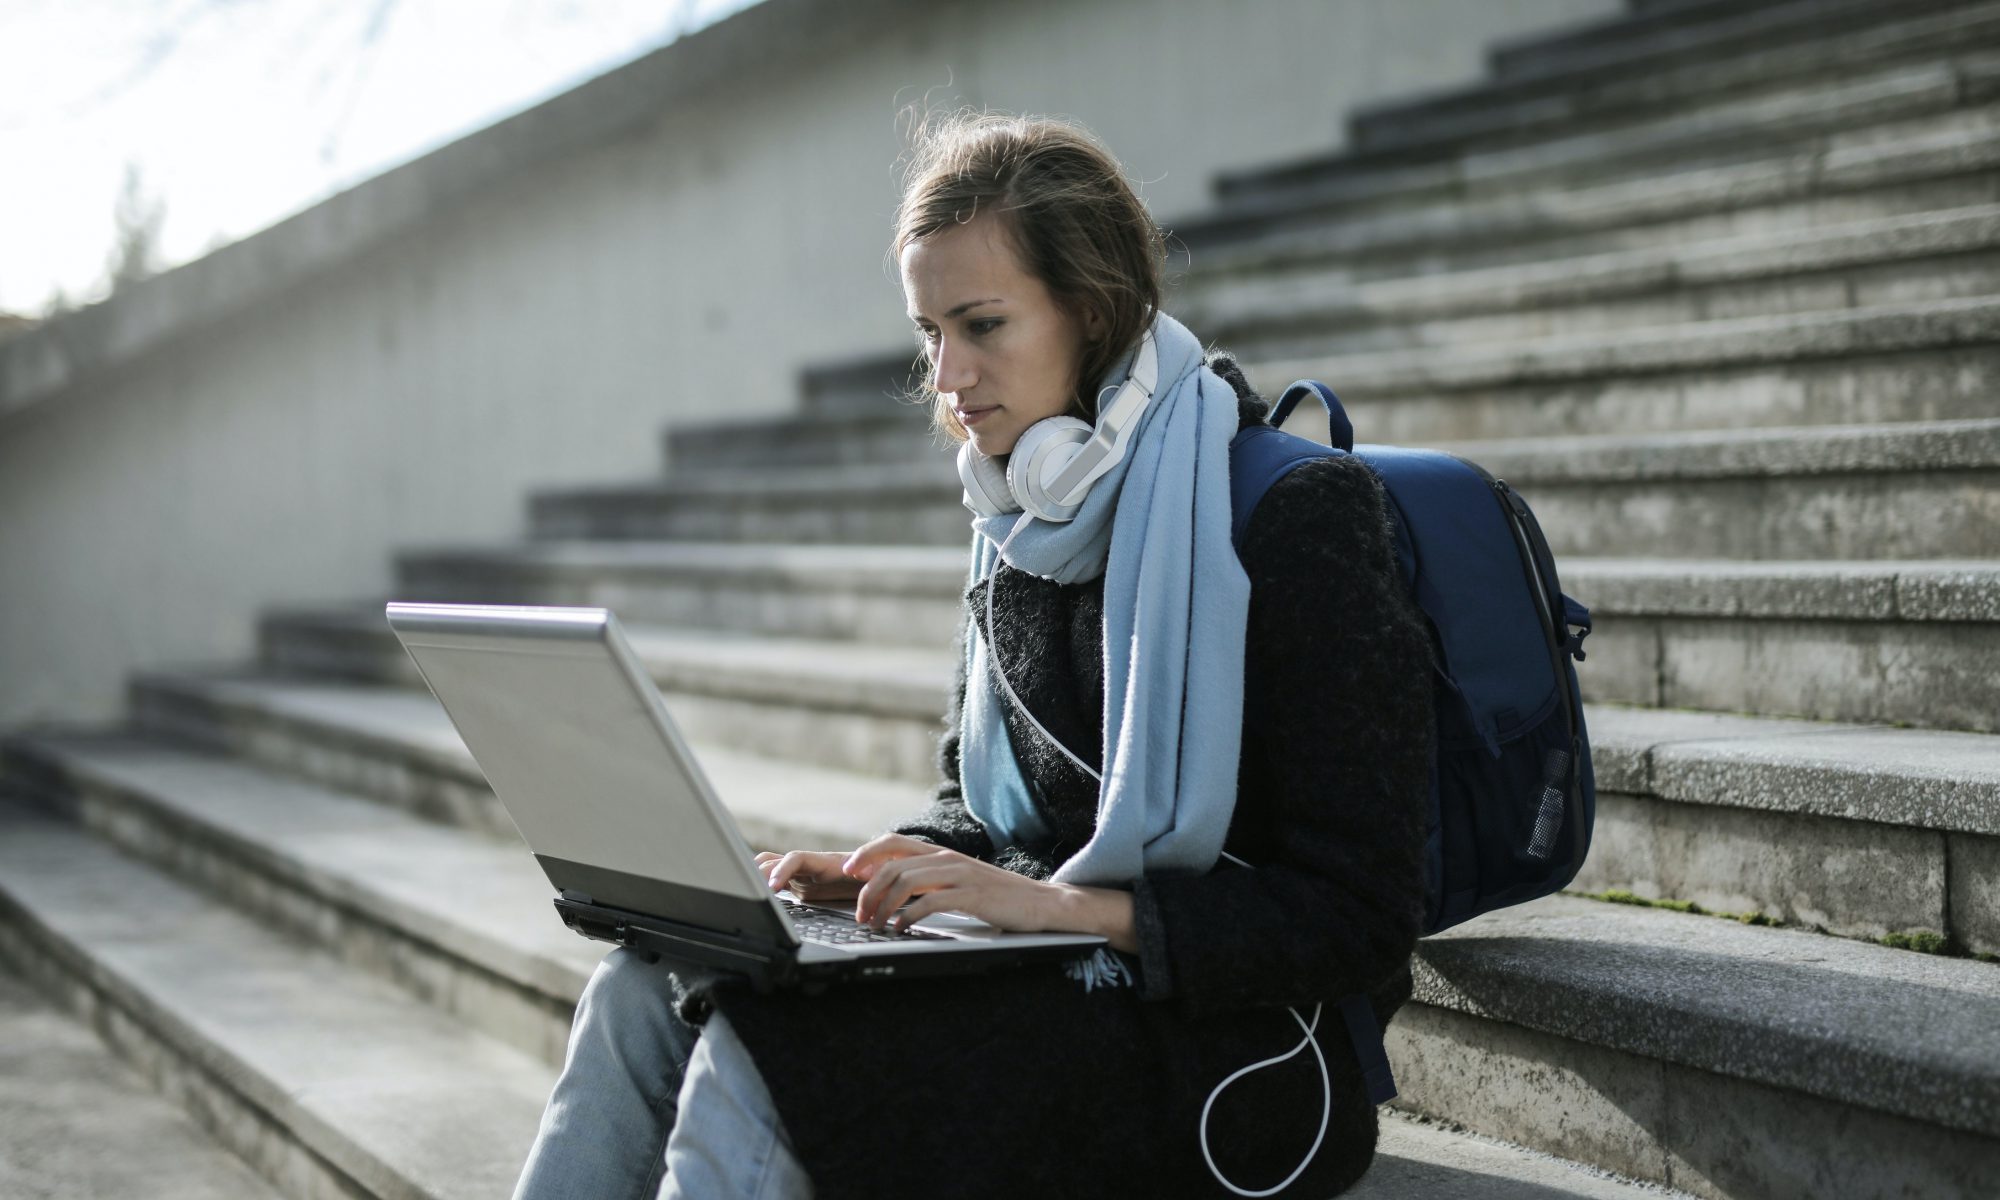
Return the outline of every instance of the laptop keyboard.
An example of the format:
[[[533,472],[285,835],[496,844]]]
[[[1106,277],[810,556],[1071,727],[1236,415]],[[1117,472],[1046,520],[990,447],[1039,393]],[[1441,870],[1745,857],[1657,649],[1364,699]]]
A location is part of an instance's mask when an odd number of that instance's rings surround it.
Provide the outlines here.
[[[852,917],[805,905],[786,899],[785,907],[800,937],[815,942],[838,944],[874,943],[946,938],[946,935],[920,929],[909,929],[901,931],[877,931],[871,926],[859,923]]]

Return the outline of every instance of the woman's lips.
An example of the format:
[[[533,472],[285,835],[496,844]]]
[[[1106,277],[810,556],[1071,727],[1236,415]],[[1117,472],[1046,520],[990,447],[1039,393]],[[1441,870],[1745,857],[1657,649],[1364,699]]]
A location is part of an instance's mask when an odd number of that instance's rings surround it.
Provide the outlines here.
[[[977,408],[956,410],[961,423],[967,426],[975,424],[992,412],[997,410],[997,406],[990,406],[985,408]]]

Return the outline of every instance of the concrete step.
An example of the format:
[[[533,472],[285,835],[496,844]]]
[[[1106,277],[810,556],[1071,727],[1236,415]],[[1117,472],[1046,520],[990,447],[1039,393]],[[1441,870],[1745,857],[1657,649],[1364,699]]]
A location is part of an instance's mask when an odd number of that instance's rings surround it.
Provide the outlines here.
[[[66,735],[14,744],[14,764],[31,757],[40,795],[120,850],[176,873],[272,928],[325,947],[362,972],[384,973],[471,1028],[506,1039],[552,1066],[559,1066],[576,997],[604,946],[573,936],[548,910],[549,886],[522,848],[431,825],[377,805],[303,785],[236,763],[125,735]],[[1365,1181],[1346,1195],[1394,1200],[1455,1194],[1518,1200],[1659,1195],[1573,1163],[1391,1112],[1386,1114],[1376,1161]]]
[[[1784,5],[1804,36],[1781,37],[1760,45],[1743,42],[1634,69],[1599,69],[1503,79],[1493,77],[1425,94],[1392,98],[1355,109],[1349,119],[1350,142],[1358,153],[1441,153],[1474,141],[1480,144],[1531,139],[1549,132],[1612,124],[1657,110],[1695,106],[1710,98],[1781,86],[1805,86],[1830,75],[1859,72],[1877,64],[1940,56],[1978,39],[1976,29],[1991,20],[1991,5],[1944,2],[1889,5],[1858,0],[1843,6],[1850,21],[1828,21],[1829,5]],[[1259,173],[1253,170],[1227,177],[1232,188],[1249,191],[1258,185]],[[1739,13],[1746,5],[1722,0],[1716,7]]]
[[[555,1075],[547,1065],[464,1026],[388,985],[311,951],[72,828],[9,806],[0,815],[0,958],[96,1025],[123,1056],[145,1063],[161,1090],[182,1097],[194,1119],[284,1193],[295,1196],[488,1197],[508,1191],[524,1157]]]
[[[2000,853],[1991,814],[2000,811],[2000,752],[1991,736],[1592,705],[1590,712],[1601,789],[1620,798],[1606,801],[1608,832],[1595,850],[1587,890],[1619,889],[1766,915],[1851,936],[1930,932],[1981,951],[2000,951],[2000,908],[1980,899],[1974,880],[2000,880]],[[145,687],[140,712],[144,725],[398,805],[495,830],[508,828],[440,712],[421,691],[353,685],[177,678]],[[813,763],[838,754],[778,737],[746,749],[801,759],[799,764],[773,763],[709,743],[698,751],[759,844],[780,845],[786,828],[808,837],[817,825],[782,796],[839,796],[875,815],[878,829],[919,808],[936,770],[889,786],[842,772],[816,773]],[[412,688],[388,638],[386,651],[350,663],[343,674],[360,676],[372,668]],[[939,711],[915,709],[901,724],[912,743],[935,737]],[[752,660],[729,686],[775,683]],[[949,680],[950,659],[940,653],[931,666],[936,695]],[[1599,653],[1581,671],[1587,693],[1598,692]],[[847,680],[861,691],[876,685],[863,667]],[[1711,857],[1689,853],[1690,840],[1698,842]],[[813,700],[803,695],[792,703],[810,712]],[[1666,774],[1669,755],[1683,767]]]
[[[1930,933],[1975,951],[2000,953],[2000,891],[2000,740],[1990,735],[1598,705],[1588,711],[1601,799],[1599,834],[1578,888],[1689,901],[1728,911],[1756,911],[1778,921],[1856,937]],[[309,697],[327,719],[390,731],[408,698],[360,689],[309,692],[266,686],[235,704],[239,712],[283,705],[296,712]],[[375,654],[363,657],[357,637],[343,676],[379,678],[417,687],[392,640],[378,634]],[[1579,671],[1588,695],[1601,691],[1600,671],[1635,655],[1615,645],[1608,654],[1595,650]],[[931,736],[938,718],[918,712],[909,719],[909,737]],[[950,681],[951,660],[940,653],[931,665],[939,695]],[[874,688],[865,665],[848,682],[865,690]],[[1600,616],[1601,637],[1623,622]],[[753,657],[742,670],[753,679],[761,670]],[[933,773],[907,783],[921,789],[934,780]],[[794,753],[776,740],[764,752]]]
[[[1963,421],[1719,431],[1620,437],[1531,438],[1443,444],[1511,483],[1531,502],[1553,549],[1560,554],[1783,560],[2000,558],[2000,417]]]
[[[1302,375],[1326,379],[1340,390],[1365,440],[1405,444],[1488,437],[1963,419],[1992,415],[1999,380],[2000,204],[1963,209],[1394,279],[1366,279],[1341,265],[1194,275],[1170,310],[1238,358],[1254,386],[1272,399]],[[672,426],[662,437],[669,471],[726,466],[808,466],[947,457],[956,450],[930,435],[928,411],[881,397],[845,408],[812,409],[782,418]]]
[[[1764,156],[1744,162],[1636,174],[1631,177],[1552,187],[1547,180],[1496,195],[1413,198],[1390,193],[1297,208],[1291,216],[1223,210],[1174,226],[1202,271],[1237,272],[1340,260],[1360,274],[1395,277],[1766,232],[1778,232],[1991,203],[2000,199],[1994,168],[2000,161],[2000,110],[1986,102],[1939,116],[1877,124],[1771,149]]]
[[[1992,1006],[2000,1000],[2000,972],[1980,964],[1708,919],[1553,897],[1428,938],[1418,949],[1419,997],[1390,1031],[1404,1107],[1438,1114],[1491,1134],[1514,1127],[1524,1143],[1553,1153],[1565,1144],[1599,1165],[1664,1182],[1699,1180],[1728,1164],[1756,1178],[1789,1161],[1855,1171],[1865,1155],[1879,1178],[1920,1180],[1937,1195],[1956,1195],[1991,1162],[1995,1095]],[[404,1110],[364,1091],[371,1062],[355,1063],[356,1046],[390,1047],[401,1062],[423,1055],[423,1090],[461,1125],[466,1110],[452,1099],[478,1090],[483,1105],[508,1111],[477,1123],[489,1150],[483,1168],[465,1164],[489,1193],[516,1164],[546,1080],[526,1059],[383,986],[297,949],[70,829],[10,813],[0,861],[7,953],[46,979],[76,980],[125,1004],[157,1041],[180,1031],[174,1018],[223,1010],[236,1019],[214,1033],[254,1098],[298,1059],[353,1076],[336,1094],[364,1112],[328,1114],[338,1166],[373,1167],[359,1123],[369,1111]],[[1878,1021],[1885,1002],[1922,1017],[1914,1029]],[[1510,1103],[1528,1077],[1553,1103]],[[1708,1120],[1687,1122],[1676,1106],[1694,1095]],[[497,1060],[510,1087],[500,1096],[488,1078]],[[366,1194],[449,1194],[385,1186]],[[276,1064],[259,1035],[290,1049]],[[1759,1133],[1740,1148],[1727,1135],[1748,1128]],[[273,1004],[269,979],[283,979],[284,1002]],[[1709,972],[1732,981],[1730,989],[1708,989]],[[177,963],[204,962],[192,979]],[[1750,1160],[1720,1153],[1719,1138]],[[404,1032],[429,1017],[422,1037]],[[1813,1121],[1782,1120],[1805,1109]],[[200,1043],[178,1057],[197,1061]]]
[[[737,419],[672,425],[662,435],[664,463],[669,474],[727,466],[782,468],[861,464],[954,455],[958,446],[932,433],[929,411],[884,400],[870,409],[808,410],[778,418]]]
[[[922,381],[923,372],[917,347],[913,343],[907,350],[887,355],[869,355],[807,368],[800,374],[800,407],[807,412],[853,413],[859,411],[878,411],[904,397]]]
[[[2000,295],[2000,206],[1985,205],[1939,213],[1923,213],[1828,227],[1396,279],[1359,279],[1339,265],[1238,276],[1190,276],[1175,315],[1245,361],[1605,335],[1712,321],[1899,306]]]
[[[275,677],[245,671],[142,674],[131,685],[135,730],[224,754],[406,810],[436,822],[470,828],[504,839],[518,836],[442,708],[422,687]],[[776,714],[761,738],[739,730],[732,743],[683,718],[692,707],[670,692],[666,701],[711,783],[753,843],[777,846],[817,828],[802,812],[827,807],[868,814],[876,829],[923,808],[936,772],[927,757],[922,771],[883,752],[874,756],[895,770],[851,764],[869,756],[837,740],[856,727],[906,757],[932,753],[945,701],[938,685],[921,717],[811,708],[809,695],[766,703]],[[717,689],[744,692],[772,685],[751,667]],[[794,734],[792,726],[809,726],[816,714],[829,729]],[[871,681],[857,675],[846,682],[856,691]]]
[[[1571,79],[1586,73],[1632,72],[1687,59],[1710,59],[1745,47],[1800,43],[1842,29],[1881,23],[1895,11],[1918,12],[1937,6],[1906,0],[1895,6],[1871,5],[1844,0],[1814,0],[1795,4],[1683,6],[1655,12],[1610,17],[1555,35],[1526,33],[1498,41],[1489,48],[1488,59],[1494,75],[1502,80],[1557,76]]]
[[[1673,376],[1676,383],[1739,367],[1993,347],[2000,339],[2000,295],[1979,294],[1965,297],[1764,316],[1746,316],[1504,342],[1369,353],[1320,353],[1288,360],[1247,360],[1246,372],[1260,392],[1284,386],[1262,381],[1308,377],[1335,381],[1360,396],[1427,394],[1464,390],[1586,383],[1599,387],[1640,375]]]
[[[1598,799],[1590,855],[1569,889],[1584,892],[1626,891],[1646,899],[1692,902],[1710,910],[1873,941],[1890,934],[1937,936],[1953,953],[2000,955],[2000,736],[1597,705],[1588,714]]]
[[[63,1200],[70,1197],[146,1196],[151,1200],[275,1200],[279,1194],[211,1140],[185,1115],[153,1091],[141,1073],[113,1058],[82,1024],[58,1012],[10,972],[0,969],[0,1194],[18,1200]]]
[[[1394,1103],[1459,1121],[1483,1133],[1713,1197],[1844,1196],[1978,1197],[2000,1176],[2000,967],[1789,930],[1752,927],[1717,918],[1553,896],[1475,919],[1418,943],[1415,997],[1388,1030],[1389,1055],[1402,1093]]]
[[[1586,696],[1602,701],[2000,732],[2000,561],[1767,562],[1564,557],[1558,564],[1564,589],[1591,607],[1597,622],[1581,677]],[[507,549],[487,550],[480,570],[455,586],[440,572],[437,590],[401,598],[500,603],[634,605],[633,620],[663,620],[676,626],[793,635],[808,626],[841,624],[838,618],[810,617],[801,628],[756,625],[741,614],[759,609],[810,613],[814,600],[776,581],[777,599],[745,596],[716,607],[677,606],[671,616],[644,611],[648,595],[694,592],[698,585],[678,582],[685,567],[662,562],[651,576],[612,555],[600,566],[579,550],[558,574],[539,559],[540,546],[523,550],[524,570],[506,573]],[[282,666],[338,662],[329,672],[383,678],[373,661],[400,662],[372,603],[355,613],[324,615],[336,628],[357,630],[375,648],[356,657],[339,657],[338,637],[315,633],[313,621],[287,624],[279,651],[267,637],[267,661]],[[901,645],[945,651],[955,644],[965,582],[963,550],[941,547],[910,551],[909,585],[930,590],[926,618],[912,622]],[[840,611],[849,601],[835,593],[827,606]],[[732,552],[752,556],[763,547],[738,546]],[[678,558],[668,543],[662,557]]]
[[[1871,426],[1756,429],[1608,437],[1527,438],[1441,443],[1508,481],[1530,501],[1556,554],[1777,559],[2000,557],[2000,418]],[[531,528],[538,539],[641,539],[949,545],[969,538],[960,482],[950,459],[940,456],[896,462],[762,472],[738,468],[687,472],[665,481],[537,494],[531,500]]]
[[[958,629],[968,577],[965,547],[637,541],[592,542],[546,541],[498,547],[438,548],[408,551],[397,556],[395,600],[611,606],[628,622],[892,645],[935,647],[950,644]],[[293,634],[320,609],[277,614]],[[371,636],[381,632],[381,606],[370,604],[362,614]],[[328,629],[319,640],[337,655],[337,629]],[[305,652],[298,635],[290,637],[286,652]],[[296,660],[301,667],[314,665],[310,657]]]
[[[2000,562],[1749,563],[1571,559],[1558,565],[1564,590],[1589,605],[1598,621],[1579,672],[1586,697],[1599,701],[1845,721],[1882,722],[1990,733],[2000,728]]]
[[[381,978],[477,1032],[496,1038],[556,1068],[562,1063],[574,1002],[607,945],[578,937],[553,914],[549,881],[518,839],[445,826],[373,800],[166,740],[115,731],[24,736],[3,743],[5,777],[39,808],[215,897],[262,926],[330,953],[358,973]]]
[[[1992,98],[2000,88],[2000,9],[1990,9],[1978,20],[1959,20],[1952,31],[1953,44],[1912,57],[1853,64],[1804,79],[1779,79],[1734,91],[1685,97],[1676,103],[1625,114],[1622,120],[1573,121],[1537,129],[1532,136],[1502,134],[1442,147],[1392,148],[1315,157],[1256,175],[1254,186],[1230,177],[1218,183],[1219,208],[1209,217],[1239,226],[1257,217],[1287,219],[1303,210],[1359,206],[1394,196],[1404,206],[1426,199],[1471,199],[1646,175],[1659,176],[1796,154],[1831,145],[1868,125],[1896,122],[1914,126]]]

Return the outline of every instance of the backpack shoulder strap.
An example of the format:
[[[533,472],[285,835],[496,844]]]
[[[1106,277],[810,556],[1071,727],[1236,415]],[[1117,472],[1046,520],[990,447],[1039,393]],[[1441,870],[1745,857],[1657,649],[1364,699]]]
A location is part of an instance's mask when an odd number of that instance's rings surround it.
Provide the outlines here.
[[[1230,476],[1232,519],[1232,543],[1240,553],[1243,536],[1258,505],[1271,487],[1292,470],[1308,461],[1338,455],[1342,451],[1287,433],[1269,425],[1254,425],[1237,431],[1230,444]]]

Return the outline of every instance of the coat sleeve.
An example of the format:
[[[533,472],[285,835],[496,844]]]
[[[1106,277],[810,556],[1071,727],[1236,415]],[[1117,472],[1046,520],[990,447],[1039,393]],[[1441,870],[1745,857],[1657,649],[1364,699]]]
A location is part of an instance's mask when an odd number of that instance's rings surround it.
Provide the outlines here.
[[[961,718],[966,693],[965,638],[970,623],[969,609],[962,623],[954,681],[935,754],[938,779],[927,807],[913,818],[892,828],[891,832],[907,835],[989,862],[994,860],[994,849],[983,825],[974,817],[964,803],[960,778],[959,753]]]
[[[1148,999],[1172,999],[1190,1016],[1238,1008],[1331,1000],[1375,987],[1408,964],[1422,920],[1422,862],[1433,738],[1430,634],[1397,571],[1384,492],[1371,471],[1357,459],[1312,461],[1289,474],[1267,493],[1247,531],[1240,553],[1252,583],[1246,650],[1245,733],[1238,799],[1226,848],[1255,869],[1224,862],[1205,876],[1148,875],[1134,887],[1134,914]]]

